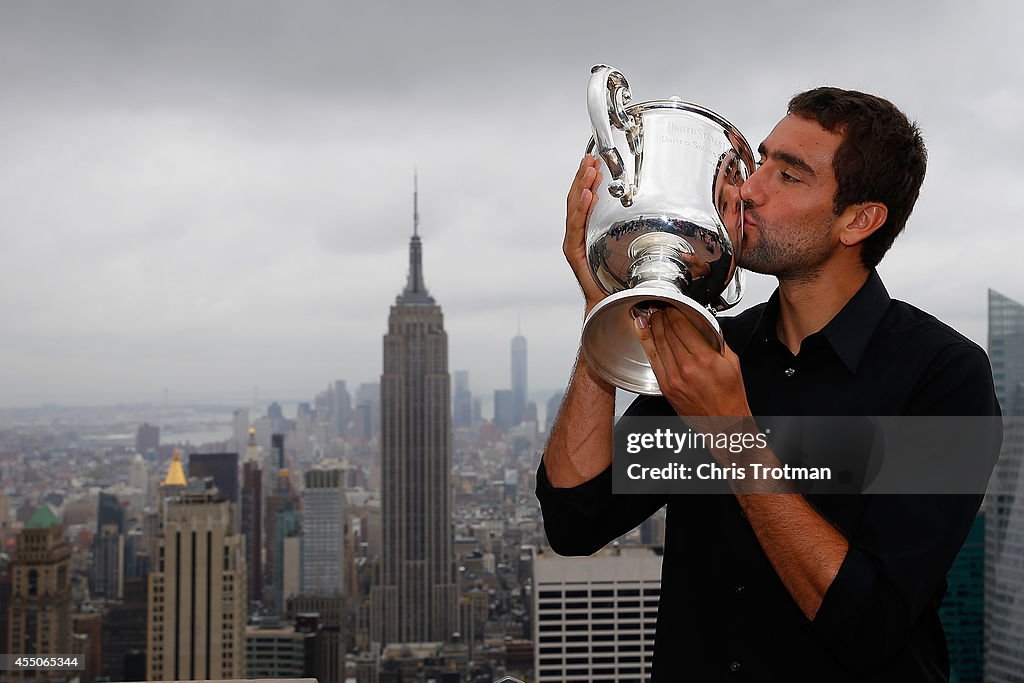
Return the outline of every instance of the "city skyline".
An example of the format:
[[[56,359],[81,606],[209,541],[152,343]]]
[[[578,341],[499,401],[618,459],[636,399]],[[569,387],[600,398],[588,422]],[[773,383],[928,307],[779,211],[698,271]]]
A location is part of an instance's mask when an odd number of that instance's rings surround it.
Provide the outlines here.
[[[259,617],[240,630],[246,597],[249,527],[243,519],[244,544],[221,492],[237,489],[237,454],[178,452],[162,442],[159,428],[140,423],[134,448],[67,448],[79,438],[65,426],[1,431],[9,440],[0,467],[13,500],[0,496],[0,520],[9,519],[8,531],[52,527],[71,544],[75,631],[78,642],[98,648],[103,632],[103,672],[125,670],[148,653],[153,678],[162,677],[156,665],[216,673],[217,662],[236,668],[243,641],[246,661],[238,679],[274,669],[295,677],[321,671],[320,680],[337,680],[341,671],[362,673],[361,681],[385,680],[396,668],[417,669],[439,659],[436,650],[394,641],[425,640],[414,632],[400,634],[386,645],[372,636],[373,606],[345,601],[379,585],[374,563],[394,555],[381,531],[389,515],[378,496],[417,489],[422,499],[434,476],[414,474],[414,486],[393,487],[397,473],[373,474],[376,451],[361,434],[344,435],[334,410],[353,411],[344,382],[335,382],[294,420],[284,418],[276,405],[265,415],[236,414],[236,443],[250,441],[245,458],[304,482],[304,510],[294,534],[278,537],[270,589],[276,609],[249,601],[249,613]],[[546,546],[531,481],[540,434],[535,427],[512,429],[503,435],[478,420],[475,426],[451,431],[455,455],[444,467],[453,500],[451,525],[459,574],[458,632],[469,641],[446,644],[451,661],[473,660],[496,632],[503,643],[472,682],[496,681],[501,667],[519,673],[533,667],[532,680],[592,679],[595,674],[629,680],[650,661],[662,553],[645,545],[663,545],[664,517],[654,516],[595,558],[556,558]],[[1012,530],[1017,509],[1012,503],[1019,457],[1004,449],[999,486],[990,491],[991,534],[981,531],[966,567],[953,581],[951,654],[964,656],[953,664],[965,676],[979,660],[982,546],[988,544],[984,593],[991,594],[984,620],[990,645],[985,666],[993,680],[1011,680],[1019,654],[1016,613],[1005,608],[1019,592]],[[431,360],[439,370],[444,329],[439,307],[423,285],[420,253],[412,247],[408,285],[392,309],[392,333],[383,339],[387,366],[397,369]],[[997,391],[1006,416],[1019,414],[1022,364],[1024,305],[990,289],[991,354]],[[447,376],[394,372],[389,385],[412,399],[384,402],[393,432],[413,436],[414,406],[449,407],[448,400],[424,401],[413,389],[432,376],[435,392],[448,387]],[[315,575],[314,545],[335,551],[352,549],[354,593],[307,594]],[[120,628],[124,608],[148,597],[139,588],[138,572],[150,577],[148,617],[162,636],[141,651]],[[221,614],[211,598],[209,571],[222,549],[234,594],[223,612],[233,615],[220,634],[187,614]],[[189,654],[188,639],[232,643],[220,655],[169,657],[175,641]],[[352,493],[352,509],[339,497],[316,513],[314,479]],[[123,558],[123,602],[112,597],[108,553]],[[154,480],[160,479],[164,525],[151,506]],[[423,530],[435,509],[398,525]],[[91,465],[103,449],[115,467],[106,472]],[[425,449],[413,447],[403,470],[414,469]],[[316,543],[317,527],[331,520],[325,536],[338,542]],[[277,423],[267,437],[262,454],[255,444],[257,434]],[[339,512],[344,508],[350,534],[340,535]],[[107,658],[109,629],[118,649]],[[7,590],[26,582],[8,577]],[[434,506],[443,509],[445,497],[434,495]],[[313,664],[299,655],[317,651]],[[419,605],[419,601],[398,599],[399,605]],[[89,654],[99,674],[99,654]],[[175,630],[172,620],[193,626]],[[6,584],[0,570],[0,601]],[[353,619],[336,618],[344,608]],[[1021,443],[1008,435],[1006,446]]]
[[[469,370],[475,394],[508,386],[503,348],[519,314],[531,348],[530,387],[564,388],[576,350],[583,305],[560,249],[565,191],[589,135],[584,91],[591,64],[606,61],[624,70],[637,100],[677,96],[712,107],[734,122],[756,147],[780,116],[791,93],[825,82],[887,95],[921,124],[932,157],[918,209],[880,271],[891,294],[935,314],[983,346],[985,293],[988,286],[1020,299],[1024,286],[1016,261],[1024,236],[1005,220],[1021,214],[1016,123],[1024,113],[1024,68],[1012,50],[1024,8],[988,0],[964,7],[936,2],[927,13],[876,1],[815,9],[820,30],[797,42],[773,40],[800,4],[740,7],[731,21],[713,7],[651,6],[642,38],[618,32],[599,44],[573,11],[528,5],[465,8],[455,3],[352,8],[336,3],[176,3],[164,5],[6,3],[0,6],[0,53],[4,83],[0,197],[3,201],[0,313],[9,323],[0,351],[0,406],[160,401],[165,388],[171,397],[261,396],[283,398],[310,396],[329,378],[343,377],[353,386],[380,380],[377,339],[386,328],[385,309],[403,269],[412,168],[419,169],[424,250],[433,261],[431,290],[446,303],[451,368]],[[686,55],[721,53],[717,25],[728,31],[732,53],[713,68]],[[766,299],[771,281],[754,277],[743,307]],[[598,2],[590,16],[617,16],[616,6]],[[966,253],[975,253],[984,267],[964,267]],[[409,57],[431,55],[424,65],[409,69]],[[869,32],[856,29],[875,15]]]

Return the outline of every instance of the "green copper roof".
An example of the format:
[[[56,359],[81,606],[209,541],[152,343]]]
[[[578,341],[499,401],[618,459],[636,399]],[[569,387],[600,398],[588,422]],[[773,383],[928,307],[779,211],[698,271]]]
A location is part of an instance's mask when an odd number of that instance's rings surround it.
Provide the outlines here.
[[[26,528],[33,529],[37,529],[48,528],[59,525],[60,521],[49,507],[44,504],[39,507],[34,513],[27,524]]]

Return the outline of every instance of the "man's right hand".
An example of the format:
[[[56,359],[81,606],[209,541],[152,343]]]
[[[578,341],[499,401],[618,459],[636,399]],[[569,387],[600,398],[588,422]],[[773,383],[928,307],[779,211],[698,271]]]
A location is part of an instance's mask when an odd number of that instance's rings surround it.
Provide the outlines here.
[[[571,488],[590,480],[608,468],[612,458],[612,429],[614,414],[615,389],[589,366],[581,352],[543,455],[544,466],[549,481],[554,488]],[[566,230],[563,246],[563,252],[583,291],[586,303],[586,314],[607,295],[595,280],[588,264],[586,250],[586,230],[588,219],[597,200],[597,192],[601,182],[600,161],[589,153],[582,160],[567,197]]]
[[[595,280],[588,264],[586,250],[586,230],[588,219],[597,201],[597,190],[601,183],[600,160],[588,153],[583,158],[567,196],[566,229],[563,245],[563,252],[579,283],[585,298],[587,314],[599,302],[608,295]]]

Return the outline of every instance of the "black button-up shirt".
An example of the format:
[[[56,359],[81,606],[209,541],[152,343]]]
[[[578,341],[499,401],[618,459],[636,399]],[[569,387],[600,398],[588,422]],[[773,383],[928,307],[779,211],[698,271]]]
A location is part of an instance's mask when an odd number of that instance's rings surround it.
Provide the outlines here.
[[[946,588],[945,578],[971,526],[983,496],[895,495],[808,496],[809,502],[847,537],[850,549],[813,622],[804,616],[773,569],[732,495],[611,495],[611,468],[575,489],[554,489],[540,464],[537,488],[549,541],[556,553],[588,556],[634,527],[667,502],[666,535],[653,676],[659,681],[751,680],[756,681],[929,681],[949,679],[949,663],[938,610]],[[778,292],[768,302],[721,321],[727,343],[739,356],[749,404],[754,415],[999,415],[989,360],[982,349],[929,314],[890,297],[874,271],[864,286],[823,329],[805,339],[796,357],[777,339]],[[639,397],[616,427],[621,430],[631,415],[674,415],[670,405],[662,397]],[[981,460],[992,466],[990,454]]]

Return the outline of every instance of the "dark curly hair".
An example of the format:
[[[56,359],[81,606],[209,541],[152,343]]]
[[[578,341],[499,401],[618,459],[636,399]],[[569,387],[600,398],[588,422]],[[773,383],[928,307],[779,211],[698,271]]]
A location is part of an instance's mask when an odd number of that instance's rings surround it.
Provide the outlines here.
[[[795,95],[789,102],[788,113],[817,122],[828,131],[841,134],[843,138],[836,151],[832,165],[838,186],[834,199],[834,211],[837,215],[851,205],[866,202],[880,202],[888,208],[886,222],[863,242],[861,257],[863,264],[869,269],[876,266],[904,228],[917,199],[926,172],[927,152],[918,126],[889,101],[869,94],[831,87],[820,87]]]

